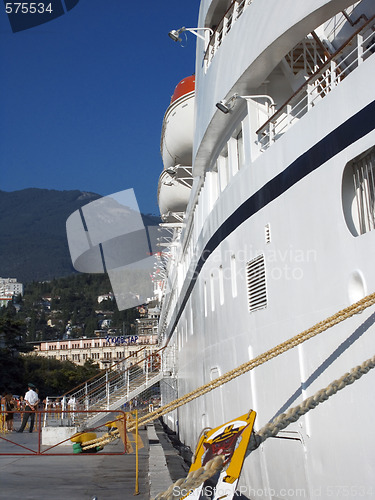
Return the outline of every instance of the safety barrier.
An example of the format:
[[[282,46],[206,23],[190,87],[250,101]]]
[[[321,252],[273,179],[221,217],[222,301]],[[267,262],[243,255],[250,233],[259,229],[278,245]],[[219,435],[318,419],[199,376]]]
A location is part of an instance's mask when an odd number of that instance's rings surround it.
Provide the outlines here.
[[[83,436],[88,433],[95,433],[101,449],[96,451],[100,451],[102,455],[122,455],[133,451],[127,439],[127,423],[128,419],[135,426],[136,422],[134,418],[129,419],[126,412],[117,410],[113,411],[103,410],[94,412],[102,414],[102,421],[90,429],[80,429],[74,423],[81,414],[92,413],[88,411],[66,411],[64,415],[55,415],[54,421],[56,425],[43,425],[44,416],[47,412],[51,415],[51,411],[40,410],[35,412],[22,412],[34,417],[35,425],[31,433],[31,417],[23,433],[13,432],[7,432],[4,428],[0,434],[0,441],[2,445],[0,451],[0,456],[28,456],[32,455],[39,456],[60,456],[75,455],[78,451],[72,451],[71,436]],[[109,451],[102,451],[104,445],[111,441],[116,441],[116,446]],[[17,411],[9,412],[0,411],[0,419],[5,421],[5,413],[19,415]],[[103,440],[114,434],[116,438],[105,443]]]

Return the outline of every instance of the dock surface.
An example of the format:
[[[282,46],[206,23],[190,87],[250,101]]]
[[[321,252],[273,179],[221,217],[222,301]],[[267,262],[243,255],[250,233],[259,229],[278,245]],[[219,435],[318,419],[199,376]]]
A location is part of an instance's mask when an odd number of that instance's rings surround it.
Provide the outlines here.
[[[1,438],[0,443],[0,454],[9,453],[9,455],[0,455],[0,499],[27,500],[123,500],[133,497],[135,490],[136,465],[135,454],[118,455],[90,454],[82,454],[62,456],[46,455],[15,455],[27,451]],[[140,436],[145,446],[139,450],[139,494],[135,497],[141,500],[148,500],[169,487],[171,483],[187,474],[188,467],[171,444],[159,423],[140,430]],[[1,437],[31,449],[37,449],[37,433],[13,433],[1,434]],[[122,441],[118,440],[105,446],[105,451],[119,453],[123,450]],[[66,452],[71,453],[71,446],[65,446]]]

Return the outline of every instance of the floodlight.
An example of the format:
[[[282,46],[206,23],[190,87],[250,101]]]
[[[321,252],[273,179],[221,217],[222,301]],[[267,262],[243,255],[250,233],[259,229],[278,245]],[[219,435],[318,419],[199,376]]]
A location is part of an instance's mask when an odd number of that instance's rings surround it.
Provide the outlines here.
[[[216,102],[216,107],[222,112],[225,114],[229,113],[232,108],[233,108],[236,98],[237,100],[238,94],[236,93],[229,98],[225,100],[222,100],[217,103]]]
[[[228,114],[232,109],[237,99],[251,100],[256,99],[266,99],[270,101],[270,107],[275,107],[276,105],[272,98],[267,95],[247,95],[243,96],[236,93],[227,99],[219,101],[216,106],[219,110],[225,114]]]
[[[214,31],[210,28],[205,27],[201,28],[189,28],[183,27],[177,30],[171,30],[168,34],[168,35],[172,40],[176,42],[180,42],[181,40],[182,39],[178,36],[183,32],[188,31],[192,33],[196,36],[204,40],[205,40],[204,36],[203,36],[197,32],[200,31],[209,31],[210,35],[212,35]]]
[[[216,102],[216,107],[225,114],[227,114],[230,110],[231,109],[227,106],[226,101],[222,100],[217,103]]]
[[[180,42],[181,41],[181,37],[180,39],[179,35],[181,31],[182,30],[173,30],[169,32],[168,35],[172,40],[176,42]]]
[[[177,167],[175,166],[173,167],[168,167],[165,171],[171,176],[175,176],[177,173]]]

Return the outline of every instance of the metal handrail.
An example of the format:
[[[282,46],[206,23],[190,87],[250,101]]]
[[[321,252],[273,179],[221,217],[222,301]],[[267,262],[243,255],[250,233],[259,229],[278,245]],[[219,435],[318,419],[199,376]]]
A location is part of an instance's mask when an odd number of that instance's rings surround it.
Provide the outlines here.
[[[99,385],[93,387],[95,380],[90,386],[90,390],[87,386],[87,382],[81,384],[83,390],[87,387],[87,390],[81,396],[77,396],[78,391],[74,392],[70,391],[70,395],[76,398],[77,402],[83,401],[91,397],[104,389],[105,391],[107,386],[111,386],[114,382],[123,378],[126,372],[130,373],[130,370],[134,370],[134,367],[138,367],[146,361],[146,362],[155,355],[159,353],[165,349],[165,346],[159,349],[146,356],[142,359],[132,364],[132,365],[121,371],[116,371],[110,379],[108,376],[108,372],[111,370],[105,370],[101,377],[96,380]],[[139,352],[144,349],[139,350],[134,352]]]
[[[87,383],[100,376],[105,374],[106,372],[110,371],[116,367],[120,364],[127,361],[133,355],[128,355],[127,357],[115,362],[110,368],[107,368],[102,370],[98,373],[70,390],[64,393],[61,397],[66,397],[81,387],[85,386]],[[148,347],[150,345],[145,345],[145,346],[134,352],[137,352],[137,354]]]
[[[340,54],[350,43],[359,33],[369,26],[371,22],[375,20],[375,14],[363,25],[355,31],[351,37],[338,49],[331,55],[317,71],[307,79],[287,101],[285,101],[283,105],[254,133],[260,134],[264,128],[271,123],[275,122],[275,120],[290,103],[293,99],[305,90],[308,86],[313,81],[318,77],[327,69],[329,64],[340,55]]]

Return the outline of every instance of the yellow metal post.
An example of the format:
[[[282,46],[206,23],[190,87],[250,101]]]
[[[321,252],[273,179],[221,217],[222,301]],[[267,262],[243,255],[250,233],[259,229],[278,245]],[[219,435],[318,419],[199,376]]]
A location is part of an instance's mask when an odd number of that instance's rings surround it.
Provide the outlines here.
[[[135,490],[134,495],[138,495],[139,493],[139,472],[138,447],[138,410],[135,410],[135,418],[136,422],[135,433],[135,446],[136,452],[135,450],[136,458],[136,477]]]

